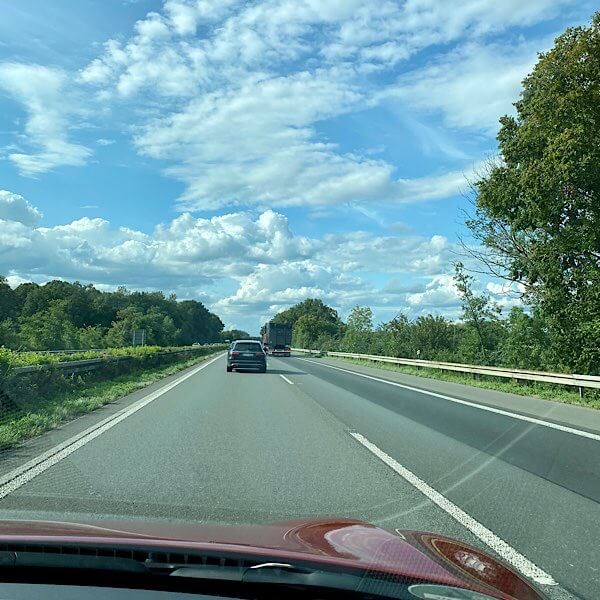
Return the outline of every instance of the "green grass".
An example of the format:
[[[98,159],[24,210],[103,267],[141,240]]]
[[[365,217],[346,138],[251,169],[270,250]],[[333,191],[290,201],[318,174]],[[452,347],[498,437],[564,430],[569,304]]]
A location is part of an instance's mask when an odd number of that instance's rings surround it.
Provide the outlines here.
[[[65,353],[49,354],[42,352],[29,351],[25,352],[17,352],[0,346],[0,372],[2,365],[9,368],[42,364],[54,364],[62,362],[99,358],[130,356],[138,358],[159,353],[182,351],[182,348],[176,347],[146,346],[137,346],[133,347],[110,348],[94,351],[88,351],[84,350],[72,353]],[[224,345],[215,345],[215,349],[227,347]],[[199,346],[196,351],[202,351],[203,347]],[[195,351],[192,347],[191,351]]]
[[[483,376],[473,377],[472,375],[426,368],[422,368],[358,359],[335,357],[335,360],[341,360],[364,366],[427,378],[457,383],[524,396],[536,397],[568,404],[578,405],[596,409],[600,409],[600,394],[598,390],[587,389],[580,398],[577,388],[571,389],[563,386],[538,382],[522,383]]]
[[[81,415],[113,402],[134,391],[214,356],[214,353],[206,356],[191,358],[174,364],[144,370],[119,376],[109,381],[94,382],[75,392],[59,394],[49,399],[45,398],[32,406],[26,414],[10,415],[3,417],[0,423],[0,449],[7,449],[15,446],[24,440],[39,435]]]

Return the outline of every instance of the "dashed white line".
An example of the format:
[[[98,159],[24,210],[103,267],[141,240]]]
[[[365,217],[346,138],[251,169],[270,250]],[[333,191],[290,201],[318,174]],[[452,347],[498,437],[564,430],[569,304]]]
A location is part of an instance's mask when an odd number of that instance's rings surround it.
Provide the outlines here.
[[[521,414],[460,399],[446,395],[380,378],[316,361],[300,358],[301,360],[361,377],[394,386],[450,401],[459,404],[524,421],[594,440],[600,442],[600,435],[532,417],[529,417]]]
[[[359,433],[350,431],[351,436],[387,465],[445,512],[470,531],[479,539],[492,549],[506,561],[523,574],[541,585],[557,585],[553,577],[541,569],[509,545],[503,540],[417,476]]]
[[[214,362],[225,355],[220,355],[204,363],[144,397],[130,406],[110,416],[82,432],[38,456],[3,476],[0,480],[0,499],[7,496],[94,439],[101,435],[122,421]]]
[[[294,385],[294,383],[284,375],[282,374],[280,374],[280,377],[289,384],[292,385]]]

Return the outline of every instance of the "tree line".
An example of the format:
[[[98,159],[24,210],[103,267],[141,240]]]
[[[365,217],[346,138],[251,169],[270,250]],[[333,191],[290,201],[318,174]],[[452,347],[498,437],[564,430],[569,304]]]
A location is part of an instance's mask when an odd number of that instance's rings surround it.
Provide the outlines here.
[[[476,294],[473,290],[474,279],[459,261],[455,266],[454,282],[462,300],[462,313],[459,320],[451,320],[445,316],[429,314],[411,320],[402,312],[389,321],[374,325],[372,308],[365,306],[355,306],[344,323],[336,310],[317,298],[307,299],[277,314],[272,321],[291,324],[293,328],[293,346],[301,348],[371,354],[439,361],[478,364],[537,370],[572,371],[574,364],[582,373],[600,374],[600,364],[587,364],[570,355],[562,343],[560,335],[538,307],[512,307],[506,316],[486,292]]]
[[[469,292],[463,294],[462,318],[454,321],[440,315],[427,314],[411,320],[402,312],[389,321],[374,325],[372,308],[365,306],[355,306],[344,323],[335,310],[318,299],[308,299],[276,315],[273,321],[289,323],[293,326],[293,346],[301,348],[392,356],[400,358],[417,358],[428,360],[487,365],[536,370],[567,371],[571,370],[560,349],[560,344],[553,343],[551,330],[538,311],[531,312],[521,307],[513,307],[506,316],[487,294],[475,295],[471,289],[471,279],[459,265],[457,276],[462,277]],[[597,366],[587,370],[587,374],[600,374]]]
[[[22,283],[12,290],[4,277],[0,277],[0,346],[18,350],[37,350],[82,349],[129,346],[132,342],[132,330],[145,329],[145,343],[162,346],[217,342],[222,341],[223,324],[219,317],[211,312],[200,302],[193,300],[178,301],[174,295],[166,296],[161,292],[130,291],[123,287],[111,292],[104,292],[91,285],[55,280],[42,285],[34,283]]]

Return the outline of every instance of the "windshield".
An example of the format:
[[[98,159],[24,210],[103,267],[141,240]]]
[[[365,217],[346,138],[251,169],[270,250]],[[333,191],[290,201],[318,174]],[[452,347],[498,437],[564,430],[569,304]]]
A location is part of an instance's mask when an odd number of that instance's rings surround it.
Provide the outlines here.
[[[458,3],[394,0],[176,0],[0,1],[0,520],[129,523],[238,527],[325,519],[354,519],[444,554],[432,541],[415,542],[405,531],[432,532],[493,555],[550,597],[598,598],[600,577],[600,14],[590,2],[464,0]],[[343,542],[317,528],[319,533],[284,535],[318,554],[347,555]],[[451,552],[454,577],[490,572],[483,559],[456,548]]]
[[[232,349],[236,351],[247,351],[258,352],[262,351],[261,345],[257,343],[245,342],[237,342]]]

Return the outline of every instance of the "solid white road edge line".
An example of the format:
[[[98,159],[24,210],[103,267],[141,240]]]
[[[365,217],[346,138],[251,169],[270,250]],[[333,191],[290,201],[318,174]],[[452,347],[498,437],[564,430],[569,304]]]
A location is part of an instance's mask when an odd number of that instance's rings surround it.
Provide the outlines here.
[[[289,384],[292,385],[294,385],[294,383],[284,375],[282,374],[280,374],[280,377]]]
[[[329,368],[341,371],[372,380],[424,394],[443,399],[456,403],[528,422],[591,439],[596,441],[600,441],[600,435],[551,422],[488,406],[456,398],[446,395],[376,377],[316,361],[298,357],[301,360]]]
[[[5,497],[36,477],[74,452],[119,423],[211,364],[225,355],[221,354],[195,368],[122,410],[114,414],[22,465],[0,478],[0,499]]]
[[[548,574],[538,567],[492,532],[422,480],[359,433],[350,431],[351,436],[444,511],[472,533],[521,573],[541,585],[557,585],[556,581]]]

